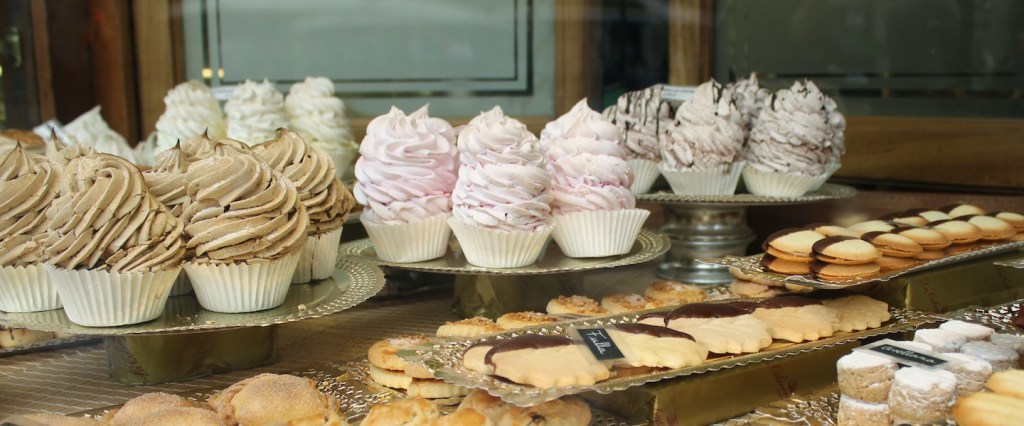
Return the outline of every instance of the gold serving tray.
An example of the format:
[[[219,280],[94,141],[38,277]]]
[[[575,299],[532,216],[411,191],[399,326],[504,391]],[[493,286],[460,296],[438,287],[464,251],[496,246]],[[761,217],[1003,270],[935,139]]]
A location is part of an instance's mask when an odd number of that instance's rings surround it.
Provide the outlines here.
[[[1012,324],[1013,319],[1024,309],[1024,299],[1020,299],[1015,301],[990,307],[979,307],[975,306],[966,308],[940,315],[939,316],[946,319],[954,319],[982,324],[992,328],[1001,333],[1024,335],[1024,330],[1016,327]]]
[[[381,265],[407,270],[453,274],[496,275],[523,275],[574,272],[639,264],[658,258],[668,251],[671,245],[667,235],[645,229],[640,231],[636,241],[630,251],[623,255],[598,258],[572,258],[565,256],[555,243],[549,243],[545,251],[537,262],[531,265],[515,268],[486,268],[470,265],[460,251],[449,249],[443,258],[413,263],[398,263],[384,261],[377,256],[372,242],[367,238],[343,244],[339,253],[374,262]]]
[[[238,327],[265,326],[315,318],[349,309],[377,294],[383,287],[385,280],[382,272],[372,262],[351,258],[341,258],[332,277],[311,283],[292,285],[283,305],[263,311],[232,314],[211,312],[201,308],[193,295],[176,296],[169,298],[163,314],[156,319],[145,323],[114,327],[85,327],[70,322],[63,309],[30,313],[10,313],[0,312],[0,324],[12,327],[86,335],[109,336],[199,332]]]
[[[641,313],[623,314],[556,323],[472,338],[461,339],[457,338],[437,339],[416,347],[398,352],[399,356],[411,362],[422,362],[436,377],[464,387],[484,389],[489,393],[515,405],[526,406],[534,405],[563,396],[591,391],[605,394],[665,379],[719,370],[786,357],[796,354],[826,348],[869,337],[917,329],[924,324],[939,321],[938,318],[917,312],[894,308],[890,310],[893,317],[879,328],[856,332],[839,332],[827,338],[801,343],[776,342],[759,353],[722,356],[709,359],[700,365],[681,369],[645,369],[613,370],[611,378],[590,386],[569,386],[544,389],[514,383],[465,368],[461,363],[463,351],[479,341],[505,339],[526,334],[567,335],[569,329],[576,327],[600,327],[613,324],[634,322]]]
[[[911,268],[881,274],[873,278],[843,281],[821,281],[812,279],[808,276],[800,275],[789,276],[782,274],[762,270],[760,264],[762,254],[739,257],[731,256],[714,259],[699,259],[702,263],[728,266],[737,268],[744,273],[757,277],[803,285],[819,289],[844,289],[871,283],[883,282],[906,275],[921,271],[1016,250],[1024,248],[1024,241],[1018,242],[999,242],[986,245],[979,245],[978,249],[930,261],[923,262]]]
[[[852,187],[845,185],[825,183],[817,191],[794,197],[776,197],[762,196],[746,193],[726,195],[680,195],[669,192],[645,193],[636,195],[636,201],[653,202],[664,204],[725,204],[748,205],[785,205],[810,203],[834,199],[850,198],[856,195],[856,190]]]
[[[95,343],[102,341],[95,336],[81,335],[67,337],[50,339],[26,345],[22,345],[13,347],[0,349],[0,357],[22,354],[37,351],[56,349],[70,346]]]

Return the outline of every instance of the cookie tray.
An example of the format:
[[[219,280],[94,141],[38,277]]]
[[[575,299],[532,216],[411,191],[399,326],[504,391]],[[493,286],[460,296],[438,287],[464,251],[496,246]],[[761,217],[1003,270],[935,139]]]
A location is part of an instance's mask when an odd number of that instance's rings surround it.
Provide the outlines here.
[[[462,354],[470,346],[480,341],[510,338],[525,334],[566,335],[572,327],[600,327],[613,324],[634,322],[641,313],[623,314],[556,323],[472,338],[458,338],[436,339],[420,346],[398,352],[399,356],[411,362],[421,362],[437,377],[449,382],[469,388],[480,388],[512,404],[523,406],[535,405],[567,395],[592,391],[605,394],[665,379],[719,370],[781,358],[800,353],[812,351],[874,336],[917,329],[921,325],[938,321],[938,318],[918,312],[891,308],[892,318],[878,328],[856,332],[839,332],[827,338],[795,344],[776,341],[769,347],[757,353],[725,356],[710,358],[699,366],[677,369],[630,369],[628,373],[624,370],[614,369],[609,379],[590,386],[570,386],[545,389],[509,382],[465,368],[461,363]]]
[[[364,359],[345,363],[330,363],[322,366],[289,373],[294,375],[308,378],[316,382],[318,388],[322,393],[332,395],[338,400],[342,417],[349,422],[357,422],[362,420],[373,406],[406,397],[402,392],[376,384],[369,377],[369,362]],[[592,417],[591,426],[627,426],[625,422],[613,415],[591,407]],[[178,395],[197,402],[205,401],[223,388],[211,388],[180,393]],[[432,400],[442,406],[441,412],[448,415],[462,401],[461,397]],[[76,413],[76,416],[85,416],[93,418],[100,418],[106,413],[121,406],[117,405]]]
[[[671,243],[665,234],[644,229],[639,234],[630,251],[624,255],[595,258],[572,258],[565,256],[555,243],[549,243],[537,263],[517,268],[487,268],[470,265],[461,252],[450,247],[444,256],[440,258],[421,262],[409,263],[388,262],[378,257],[372,243],[368,238],[342,244],[340,250],[341,254],[374,262],[380,265],[401,269],[437,273],[487,275],[522,275],[576,272],[638,264],[653,260],[661,256],[669,250]]]
[[[955,319],[982,324],[994,328],[997,332],[1024,335],[1024,329],[1018,328],[1013,325],[1013,320],[1024,308],[1024,299],[1020,299],[1015,301],[990,307],[968,307],[955,311],[940,315],[939,316],[946,319]]]
[[[913,267],[881,274],[873,278],[843,281],[821,281],[812,279],[804,275],[795,275],[789,276],[777,273],[763,271],[760,266],[761,254],[739,257],[734,256],[712,259],[699,259],[701,263],[722,265],[738,269],[745,274],[760,278],[778,281],[783,281],[820,289],[843,289],[871,283],[884,282],[906,275],[921,271],[1011,251],[1024,248],[1024,241],[1017,242],[1002,242],[981,246],[977,249],[964,253],[948,256],[941,259],[923,262]]]

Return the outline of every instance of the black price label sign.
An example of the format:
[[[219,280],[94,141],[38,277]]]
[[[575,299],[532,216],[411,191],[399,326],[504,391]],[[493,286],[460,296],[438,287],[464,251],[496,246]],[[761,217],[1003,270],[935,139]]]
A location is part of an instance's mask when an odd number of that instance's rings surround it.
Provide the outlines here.
[[[577,330],[584,343],[595,357],[599,360],[608,360],[625,358],[622,353],[605,329],[601,328],[579,328]]]
[[[947,369],[960,363],[960,361],[947,357],[940,353],[913,348],[900,342],[888,339],[885,339],[854,350],[863,351],[870,354],[887,358],[904,365],[920,367],[928,369]]]

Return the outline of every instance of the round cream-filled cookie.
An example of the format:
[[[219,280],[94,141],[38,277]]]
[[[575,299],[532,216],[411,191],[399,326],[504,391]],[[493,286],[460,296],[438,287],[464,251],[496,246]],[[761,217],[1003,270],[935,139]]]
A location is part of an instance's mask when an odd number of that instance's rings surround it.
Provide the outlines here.
[[[943,250],[924,250],[913,258],[921,261],[925,261],[936,260],[941,259],[947,256],[946,252]]]
[[[1016,229],[1018,233],[1024,232],[1024,216],[1018,213],[1010,212],[993,212],[985,214],[1002,220],[1012,225]]]
[[[810,263],[808,262],[787,260],[779,258],[769,253],[764,253],[759,261],[762,270],[774,272],[785,275],[805,275],[810,273]]]
[[[957,219],[949,219],[929,222],[926,226],[943,234],[950,240],[952,244],[968,244],[980,240],[983,236],[982,231],[976,226],[963,220]]]
[[[382,369],[372,365],[369,365],[368,374],[371,380],[379,384],[390,388],[403,389],[407,389],[414,379],[407,375],[402,371]]]
[[[880,272],[880,265],[874,262],[856,265],[841,265],[828,263],[819,261],[811,262],[811,276],[820,280],[836,282],[870,278],[877,276]]]
[[[982,234],[981,240],[988,241],[997,241],[1004,240],[1011,237],[1017,233],[1016,228],[1009,223],[996,217],[978,215],[973,216],[963,216],[957,219],[965,220],[970,224],[979,228]]]
[[[502,315],[495,321],[498,326],[505,330],[517,329],[527,327],[556,322],[558,318],[544,313],[534,312],[515,312]]]
[[[420,335],[412,335],[408,336],[398,336],[382,340],[375,343],[368,349],[368,359],[371,364],[381,369],[403,371],[409,366],[409,363],[397,356],[397,352],[427,342],[426,338]]]
[[[825,236],[810,230],[795,228],[790,228],[778,231],[772,234],[766,239],[762,245],[762,249],[776,257],[781,259],[802,262],[810,262],[812,259],[812,247],[815,242],[826,237]]]
[[[546,308],[547,314],[560,315],[569,315],[592,316],[603,315],[608,313],[598,302],[585,296],[574,295],[572,296],[560,296],[549,301]]]
[[[672,280],[657,280],[650,283],[645,290],[645,296],[658,300],[669,300],[676,301],[681,304],[700,302],[707,299],[707,293],[702,289],[696,285],[688,284]]]
[[[870,220],[851,225],[847,229],[858,236],[858,237],[868,232],[887,232],[895,227],[893,224],[885,220]]]
[[[827,237],[836,236],[858,237],[858,234],[844,227],[832,224],[822,223],[807,225],[806,229],[811,230]]]
[[[932,209],[918,208],[908,210],[907,213],[915,214],[931,222],[943,220],[948,220],[953,218],[945,212],[938,210]]]
[[[920,245],[910,238],[889,232],[874,231],[862,234],[861,238],[877,247],[885,256],[900,257],[913,257],[922,252],[923,248]]]
[[[923,226],[927,224],[928,220],[916,214],[907,212],[898,212],[884,215],[879,218],[880,220],[915,226]]]
[[[921,262],[915,257],[903,257],[883,256],[875,261],[879,266],[881,273],[885,273],[895,271],[907,269],[919,264]]]
[[[480,316],[447,323],[439,327],[436,333],[437,337],[473,337],[485,334],[500,332],[504,329],[499,327],[496,323],[488,318]]]
[[[960,204],[950,204],[939,209],[939,211],[945,212],[949,217],[954,218],[971,215],[982,215],[986,213],[984,209],[974,205],[964,203]]]
[[[921,246],[923,250],[941,250],[951,245],[951,241],[942,233],[933,229],[915,226],[900,225],[887,232],[902,236],[910,239],[917,243]]]
[[[833,264],[854,265],[868,263],[875,261],[883,254],[876,246],[869,242],[853,237],[841,235],[837,235],[824,238],[814,243],[812,247],[815,259]]]

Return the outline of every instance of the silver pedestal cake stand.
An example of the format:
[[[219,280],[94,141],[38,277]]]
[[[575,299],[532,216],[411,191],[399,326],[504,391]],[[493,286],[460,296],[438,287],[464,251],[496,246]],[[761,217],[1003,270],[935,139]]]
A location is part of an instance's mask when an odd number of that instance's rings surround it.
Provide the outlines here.
[[[742,256],[755,236],[747,221],[747,208],[751,206],[768,206],[805,204],[852,197],[857,191],[850,186],[826,183],[816,191],[796,197],[769,197],[750,194],[718,195],[679,195],[665,192],[640,194],[636,196],[637,201],[662,204],[665,209],[665,223],[661,229],[670,239],[671,247],[658,267],[658,277],[703,285],[714,285],[731,282],[732,278],[725,266],[700,263],[697,259],[719,258],[728,255]]]

